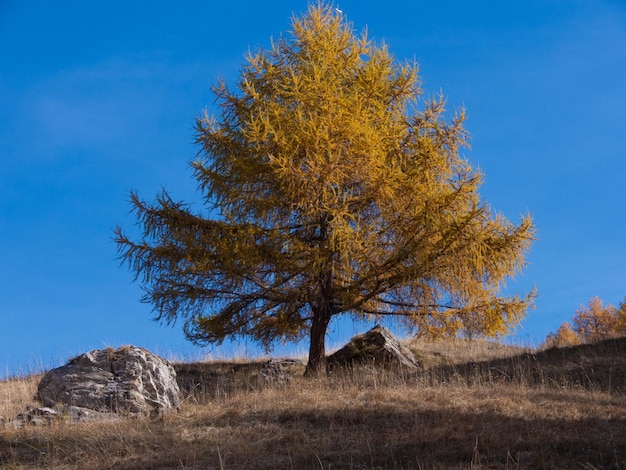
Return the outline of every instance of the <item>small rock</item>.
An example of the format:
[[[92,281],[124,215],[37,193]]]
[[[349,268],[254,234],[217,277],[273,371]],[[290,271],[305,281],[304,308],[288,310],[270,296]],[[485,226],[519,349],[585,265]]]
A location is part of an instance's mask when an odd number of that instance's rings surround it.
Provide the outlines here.
[[[351,366],[356,364],[383,365],[400,365],[411,370],[417,370],[419,366],[412,352],[404,345],[387,329],[380,326],[376,326],[364,334],[356,336],[350,340],[348,344],[327,358],[329,369],[339,366]]]
[[[291,380],[292,376],[288,368],[291,367],[304,365],[302,361],[297,359],[270,359],[259,372],[260,376],[270,383],[284,384]]]
[[[73,422],[82,422],[105,421],[116,421],[121,418],[118,414],[110,412],[101,412],[85,408],[74,406],[67,406],[62,409],[63,415],[68,417]]]
[[[37,407],[33,408],[27,407],[26,410],[21,413],[13,420],[9,423],[12,427],[19,428],[29,425],[34,426],[49,425],[58,418],[58,412],[52,408],[46,407]]]
[[[59,405],[55,407],[38,407],[32,408],[28,407],[13,420],[8,424],[14,428],[22,428],[26,426],[41,426],[50,425],[56,422],[68,422],[73,423],[93,421],[109,421],[120,420],[120,415],[113,413],[104,413],[80,407]]]

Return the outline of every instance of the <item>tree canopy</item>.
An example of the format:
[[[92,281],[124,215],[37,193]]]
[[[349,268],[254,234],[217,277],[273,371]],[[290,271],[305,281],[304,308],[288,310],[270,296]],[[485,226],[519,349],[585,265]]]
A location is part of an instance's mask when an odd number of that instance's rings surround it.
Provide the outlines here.
[[[374,44],[365,33],[357,34],[341,13],[324,4],[310,6],[307,13],[293,19],[291,33],[274,41],[270,49],[249,53],[234,90],[222,81],[214,87],[220,113],[196,119],[196,136],[200,151],[191,165],[206,207],[202,213],[162,192],[153,204],[130,194],[142,233],[139,240],[131,240],[119,226],[115,233],[120,253],[145,288],[144,301],[153,304],[157,319],[170,322],[182,317],[187,336],[195,342],[219,343],[227,338],[248,337],[269,348],[277,340],[288,341],[310,336],[309,372],[323,369],[325,358],[324,340],[330,319],[343,313],[359,318],[394,318],[424,334],[503,334],[520,320],[532,303],[534,292],[506,297],[502,292],[504,281],[522,270],[535,231],[528,215],[515,225],[491,209],[477,193],[483,178],[460,153],[469,144],[462,110],[449,118],[443,97],[423,98],[416,64],[397,62],[384,45]]]

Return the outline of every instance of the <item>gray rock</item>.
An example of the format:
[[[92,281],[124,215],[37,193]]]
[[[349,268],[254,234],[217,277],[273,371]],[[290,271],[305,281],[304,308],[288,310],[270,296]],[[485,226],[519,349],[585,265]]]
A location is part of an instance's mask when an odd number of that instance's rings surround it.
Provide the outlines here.
[[[59,405],[54,407],[36,407],[34,408],[28,407],[15,418],[9,422],[9,426],[13,428],[22,428],[28,426],[37,426],[50,425],[56,422],[67,422],[72,423],[96,421],[113,421],[121,419],[118,414],[109,412],[105,413],[79,407]]]
[[[176,373],[170,363],[142,348],[131,346],[127,346],[114,350],[110,348],[88,352],[70,360],[67,365],[49,371],[42,379],[38,387],[38,396],[45,407],[53,407],[59,404],[105,413],[109,412],[134,414],[157,415],[167,410],[180,407],[181,395],[176,380]]]
[[[69,406],[60,408],[60,413],[73,422],[113,421],[117,421],[121,418],[118,414],[111,412],[101,412],[76,406]]]
[[[50,425],[59,417],[58,412],[54,409],[47,407],[40,407],[32,408],[28,407],[13,420],[9,423],[11,427],[20,428],[29,425],[33,426],[44,425]]]
[[[265,363],[259,373],[259,374],[267,383],[282,384],[288,383],[292,379],[292,375],[290,369],[295,367],[302,366],[303,362],[297,359],[271,359]]]
[[[336,367],[341,367],[357,365],[400,365],[411,370],[415,370],[419,369],[419,365],[411,351],[403,344],[387,329],[380,326],[376,326],[364,334],[353,337],[348,344],[327,358],[328,365],[331,370]]]

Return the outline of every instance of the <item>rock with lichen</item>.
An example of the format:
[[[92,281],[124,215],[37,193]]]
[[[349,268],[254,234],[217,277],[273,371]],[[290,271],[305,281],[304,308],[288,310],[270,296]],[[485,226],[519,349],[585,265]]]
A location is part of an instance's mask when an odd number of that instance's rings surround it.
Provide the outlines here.
[[[126,346],[115,350],[111,348],[87,352],[72,359],[64,366],[52,370],[45,374],[38,386],[38,395],[44,407],[54,407],[58,405],[72,406],[94,411],[130,414],[158,415],[165,411],[178,408],[181,402],[181,395],[176,379],[176,372],[170,363],[142,348],[134,346]]]

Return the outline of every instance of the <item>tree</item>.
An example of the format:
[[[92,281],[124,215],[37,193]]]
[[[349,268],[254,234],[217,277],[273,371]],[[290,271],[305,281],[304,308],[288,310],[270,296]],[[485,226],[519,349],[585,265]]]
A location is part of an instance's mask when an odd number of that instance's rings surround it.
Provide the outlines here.
[[[582,342],[587,343],[591,343],[616,336],[617,334],[617,314],[618,310],[611,304],[604,306],[603,301],[597,296],[590,299],[588,306],[582,306],[577,309],[573,320],[574,330]]]
[[[572,346],[580,344],[581,342],[580,338],[574,330],[569,322],[564,322],[558,329],[556,333],[550,334],[546,337],[546,340],[544,344],[545,347],[561,347]]]
[[[310,337],[308,373],[325,370],[325,335],[331,318],[344,314],[359,318],[398,318],[403,325],[431,334],[502,334],[519,321],[532,303],[534,294],[504,296],[501,291],[504,280],[520,271],[535,232],[528,215],[517,226],[496,213],[477,195],[483,177],[459,153],[469,143],[462,111],[447,120],[443,97],[421,100],[417,66],[396,62],[385,47],[373,44],[364,34],[357,36],[339,11],[321,3],[293,21],[293,33],[272,43],[271,49],[249,54],[234,92],[222,81],[214,87],[221,114],[197,119],[196,136],[201,149],[192,167],[208,211],[195,213],[188,204],[174,201],[164,190],[151,205],[132,193],[130,198],[142,230],[141,238],[134,242],[118,227],[115,234],[121,257],[145,286],[144,301],[154,305],[157,320],[172,322],[182,317],[187,338],[199,343],[221,343],[225,338],[248,337],[271,349],[272,343]]]
[[[626,296],[623,301],[619,303],[619,307],[616,313],[616,322],[615,329],[618,336],[626,335]]]
[[[605,306],[602,300],[598,296],[591,298],[587,306],[581,305],[576,311],[572,320],[573,326],[568,322],[563,323],[555,334],[548,335],[544,344],[548,347],[559,347],[587,343],[592,343],[606,339],[622,336],[626,333],[626,297],[618,308],[610,304]]]

